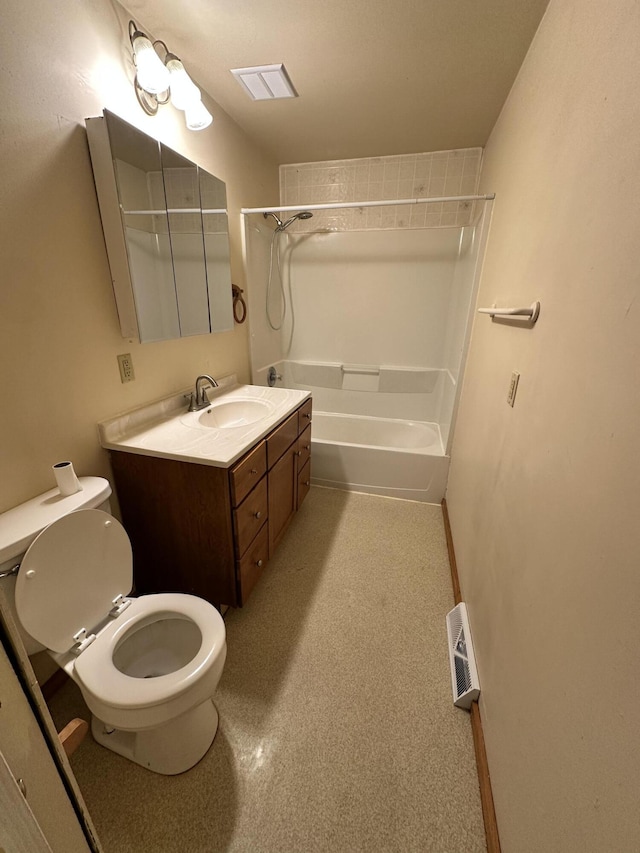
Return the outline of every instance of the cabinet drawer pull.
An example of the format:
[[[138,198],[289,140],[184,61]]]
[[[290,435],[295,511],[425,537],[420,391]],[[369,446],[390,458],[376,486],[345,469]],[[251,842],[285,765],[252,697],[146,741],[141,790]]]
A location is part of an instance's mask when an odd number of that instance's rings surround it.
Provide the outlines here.
[[[299,458],[302,455],[302,451],[301,450],[297,450],[299,451],[296,451],[296,454]]]
[[[251,475],[256,475],[258,473],[257,469],[253,468],[255,469],[251,469],[250,472]]]
[[[260,559],[256,561],[256,565],[259,569],[260,568],[263,566],[263,561],[264,560]]]
[[[305,444],[305,449],[308,451],[310,451],[311,447],[310,443],[309,445],[308,443],[306,446]]]
[[[310,486],[310,480],[306,480],[305,482],[304,480],[304,485],[306,486]]]
[[[312,414],[310,413],[305,413],[304,416],[305,417],[309,420],[313,419],[312,418]]]
[[[254,515],[256,519],[260,519],[262,514],[261,511],[256,511],[254,514]]]

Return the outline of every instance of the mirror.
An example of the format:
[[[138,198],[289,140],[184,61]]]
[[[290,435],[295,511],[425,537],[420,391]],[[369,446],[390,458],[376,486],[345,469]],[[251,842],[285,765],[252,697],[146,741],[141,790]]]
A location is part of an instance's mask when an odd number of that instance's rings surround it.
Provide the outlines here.
[[[137,337],[142,343],[232,329],[233,321],[225,184],[191,162],[106,110],[103,117],[87,119],[87,132],[105,239],[123,337]]]
[[[224,182],[199,168],[199,181],[202,210],[202,219],[212,331],[218,332],[232,329],[234,324],[232,300],[226,297],[231,293],[230,252],[228,233],[228,221],[226,211],[226,187]]]
[[[185,336],[209,333],[211,329],[202,221],[198,172],[198,167],[185,158],[161,144],[162,177],[166,201],[178,313],[181,336]]]
[[[169,233],[169,225],[163,184],[160,151],[154,140],[110,114],[109,119],[109,133],[117,190],[125,237],[140,341],[153,341],[180,337],[180,332]]]

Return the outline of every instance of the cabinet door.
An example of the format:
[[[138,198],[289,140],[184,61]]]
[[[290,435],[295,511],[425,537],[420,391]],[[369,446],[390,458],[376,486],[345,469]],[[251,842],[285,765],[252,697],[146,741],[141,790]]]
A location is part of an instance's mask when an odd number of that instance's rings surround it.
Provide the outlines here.
[[[297,443],[293,443],[268,473],[268,503],[269,525],[269,554],[272,556],[290,521],[296,509],[297,463]]]
[[[134,559],[134,579],[137,593],[182,592],[199,596],[216,605],[225,604],[237,606],[233,530],[227,469],[112,451],[111,460],[124,525],[132,542]]]

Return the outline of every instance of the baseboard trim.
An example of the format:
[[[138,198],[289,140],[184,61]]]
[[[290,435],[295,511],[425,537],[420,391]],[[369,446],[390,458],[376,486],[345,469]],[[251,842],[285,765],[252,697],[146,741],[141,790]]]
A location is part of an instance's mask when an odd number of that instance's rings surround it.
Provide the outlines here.
[[[452,582],[454,597],[454,604],[459,604],[462,600],[456,561],[452,536],[446,498],[443,498],[441,504],[449,559]]]
[[[471,705],[470,714],[481,801],[487,848],[487,853],[501,853],[501,849],[496,818],[480,712],[478,704],[475,700]],[[446,498],[441,502],[451,573],[455,604],[461,603],[462,599]]]
[[[480,793],[487,848],[487,853],[501,853],[500,843],[495,812],[481,719],[478,703],[474,701],[471,706],[471,722],[478,775]]]

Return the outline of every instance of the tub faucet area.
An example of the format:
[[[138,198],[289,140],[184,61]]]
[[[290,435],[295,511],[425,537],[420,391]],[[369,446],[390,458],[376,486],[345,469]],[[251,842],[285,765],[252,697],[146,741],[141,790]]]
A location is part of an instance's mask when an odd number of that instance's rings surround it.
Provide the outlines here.
[[[215,388],[218,387],[217,381],[209,375],[204,374],[198,376],[195,383],[195,391],[191,393],[190,397],[189,408],[189,412],[198,411],[207,407],[210,402],[208,399],[205,388],[207,384]]]

